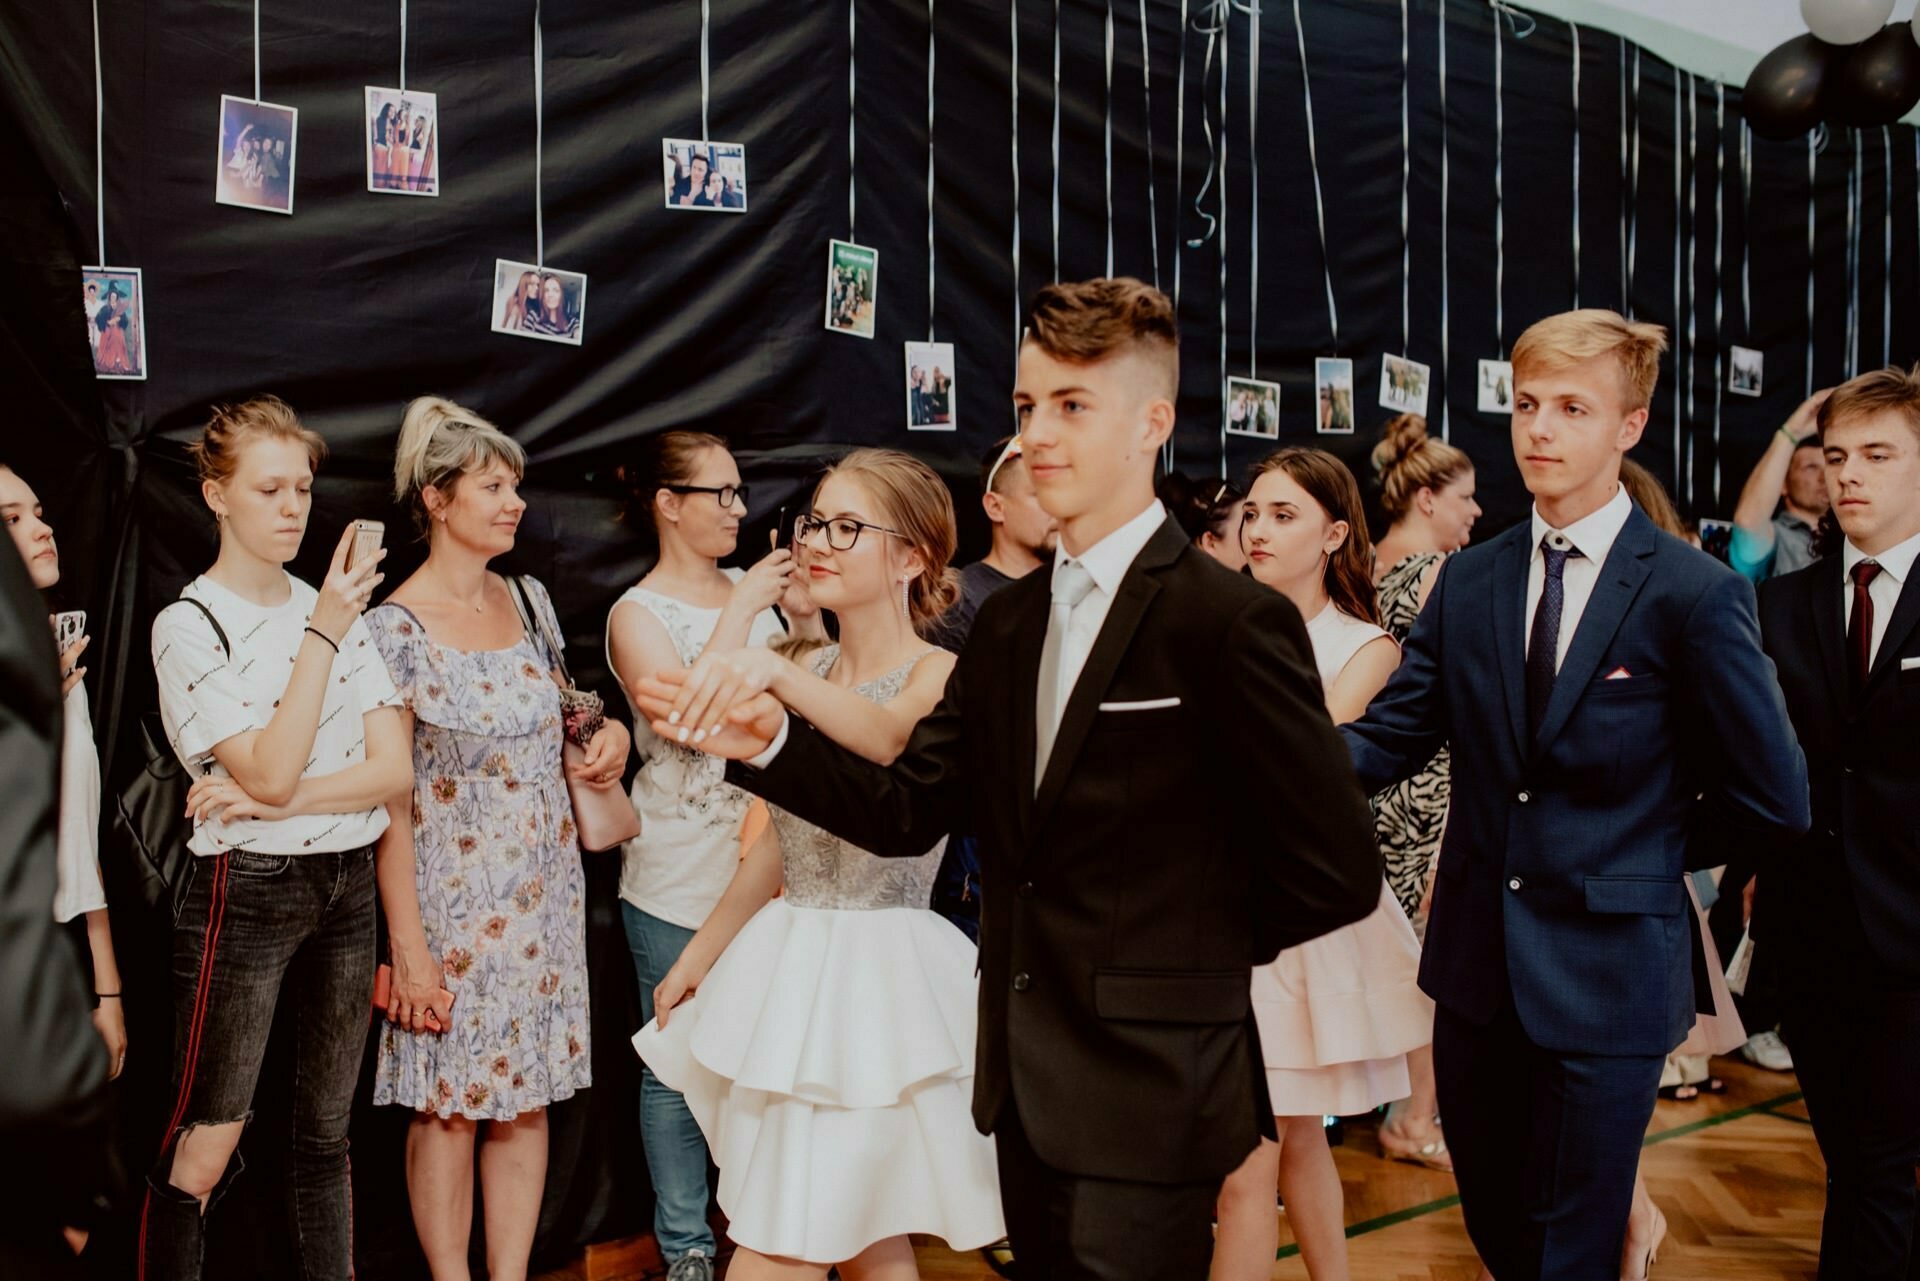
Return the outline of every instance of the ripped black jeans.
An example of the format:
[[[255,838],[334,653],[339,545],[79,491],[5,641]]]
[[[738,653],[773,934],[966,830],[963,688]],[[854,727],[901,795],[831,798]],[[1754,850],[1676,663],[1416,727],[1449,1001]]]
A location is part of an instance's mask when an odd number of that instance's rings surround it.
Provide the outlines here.
[[[303,1281],[345,1281],[351,1275],[351,1217],[347,1149],[351,1104],[366,1039],[376,950],[376,897],[372,847],[290,856],[240,852],[194,859],[192,883],[174,928],[172,957],[175,1033],[172,1109],[142,1212],[139,1273],[141,1281],[199,1281],[207,1222],[198,1197],[171,1184],[175,1143],[195,1126],[247,1121],[276,1008],[283,1000],[296,1012],[287,1228]],[[205,1202],[209,1216],[243,1165],[236,1152]]]

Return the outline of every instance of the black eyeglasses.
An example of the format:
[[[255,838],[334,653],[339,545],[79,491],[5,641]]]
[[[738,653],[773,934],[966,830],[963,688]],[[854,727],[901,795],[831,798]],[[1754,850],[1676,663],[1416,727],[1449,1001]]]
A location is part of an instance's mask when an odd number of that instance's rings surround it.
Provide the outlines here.
[[[869,529],[896,537],[906,537],[897,531],[888,528],[846,517],[823,520],[808,514],[802,514],[796,519],[794,539],[796,543],[806,543],[819,531],[826,530],[828,547],[837,551],[849,551],[857,544],[861,531]]]
[[[749,503],[749,488],[747,484],[715,486],[704,486],[677,484],[668,484],[661,487],[671,492],[682,494],[693,493],[710,493],[717,497],[718,505],[723,509],[733,507],[736,497],[743,507]]]

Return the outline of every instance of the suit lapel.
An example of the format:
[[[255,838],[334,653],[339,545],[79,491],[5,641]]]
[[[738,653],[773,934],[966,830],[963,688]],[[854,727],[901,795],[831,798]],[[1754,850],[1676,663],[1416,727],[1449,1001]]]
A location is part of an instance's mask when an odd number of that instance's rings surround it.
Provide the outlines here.
[[[1494,583],[1491,601],[1496,657],[1516,748],[1523,757],[1527,750],[1526,721],[1525,648],[1527,577],[1529,569],[1531,521],[1518,527],[1518,536],[1509,535],[1498,550],[1494,570]]]
[[[1568,721],[1630,607],[1650,574],[1650,560],[1657,548],[1653,525],[1636,507],[1615,540],[1581,616],[1566,657],[1561,664],[1534,748],[1543,752]]]
[[[1897,667],[1897,656],[1908,636],[1920,622],[1920,584],[1915,583],[1920,575],[1910,570],[1886,627],[1867,681],[1867,690],[1886,678],[1888,672]],[[1915,568],[1920,568],[1920,562],[1916,562]]]
[[[1844,597],[1843,593],[1844,573],[1841,556],[1837,553],[1822,558],[1811,575],[1814,598],[1811,603],[1812,624],[1819,650],[1820,665],[1825,676],[1833,707],[1844,709],[1849,705],[1848,680],[1848,657],[1845,645]]]

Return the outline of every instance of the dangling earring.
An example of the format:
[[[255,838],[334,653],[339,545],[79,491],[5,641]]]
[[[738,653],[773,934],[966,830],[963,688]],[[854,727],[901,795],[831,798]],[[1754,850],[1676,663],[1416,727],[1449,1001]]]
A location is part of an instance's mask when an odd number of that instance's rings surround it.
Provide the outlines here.
[[[909,580],[901,579],[901,590],[900,598],[901,610],[902,619],[910,621],[910,589]]]

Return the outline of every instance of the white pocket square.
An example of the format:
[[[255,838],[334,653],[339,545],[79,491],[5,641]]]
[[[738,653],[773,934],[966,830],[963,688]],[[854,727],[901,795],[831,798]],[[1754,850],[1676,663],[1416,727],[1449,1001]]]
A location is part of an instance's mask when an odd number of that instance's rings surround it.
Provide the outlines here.
[[[1907,657],[1900,660],[1900,671],[1920,669],[1920,657]]]
[[[1182,700],[1178,697],[1167,698],[1133,701],[1104,702],[1098,705],[1098,710],[1104,712],[1135,712],[1180,707]]]

